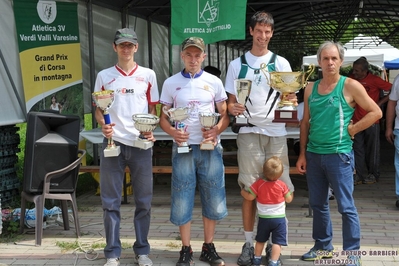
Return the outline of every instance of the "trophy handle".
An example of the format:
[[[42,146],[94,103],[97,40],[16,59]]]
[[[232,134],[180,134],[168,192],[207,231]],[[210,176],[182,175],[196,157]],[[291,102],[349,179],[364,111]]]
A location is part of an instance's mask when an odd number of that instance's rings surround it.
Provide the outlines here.
[[[314,71],[315,69],[315,65],[313,64],[311,64],[310,63],[309,68],[305,73],[303,76],[303,86],[301,87],[305,87],[308,80],[311,75]],[[306,79],[305,77],[306,75]]]
[[[263,73],[267,80],[267,82],[270,86],[270,81],[268,77],[269,71],[268,73],[268,68],[267,64],[263,63],[260,65],[260,69]]]
[[[169,114],[167,108],[166,110],[167,106],[163,106],[162,109],[163,113],[169,117],[170,118],[171,118]]]

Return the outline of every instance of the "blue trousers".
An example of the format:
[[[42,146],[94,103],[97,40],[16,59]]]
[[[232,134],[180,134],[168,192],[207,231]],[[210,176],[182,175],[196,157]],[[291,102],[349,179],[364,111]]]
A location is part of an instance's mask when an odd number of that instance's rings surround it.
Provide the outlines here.
[[[368,177],[369,174],[373,174],[378,181],[380,174],[380,168],[379,170],[380,162],[380,124],[374,124],[366,129],[360,132],[355,135],[353,143],[353,147],[355,155],[355,165],[356,173],[359,179],[363,180]]]
[[[310,205],[313,210],[313,238],[315,241],[314,249],[319,250],[333,250],[332,237],[333,239],[333,232],[329,206],[328,192],[330,183],[333,190],[338,206],[338,210],[342,217],[342,226],[343,250],[358,250],[360,247],[360,225],[359,218],[353,197],[353,192],[354,188],[353,181],[354,158],[353,151],[349,153],[333,154],[322,155],[310,152],[306,152],[307,166],[307,181],[309,192],[309,201]]]
[[[151,205],[153,193],[152,154],[152,149],[143,150],[116,142],[114,143],[121,148],[121,153],[116,157],[105,157],[102,151],[100,161],[100,190],[102,203],[104,224],[106,240],[106,245],[104,252],[106,258],[119,258],[121,254],[120,227],[121,214],[120,209],[124,176],[125,172],[125,167],[128,166],[131,173],[131,181],[134,193],[135,211],[133,220],[136,239],[133,246],[133,250],[136,255],[150,254],[150,246],[148,240],[148,235],[150,226],[151,210]],[[104,138],[103,147],[107,146],[108,140]]]

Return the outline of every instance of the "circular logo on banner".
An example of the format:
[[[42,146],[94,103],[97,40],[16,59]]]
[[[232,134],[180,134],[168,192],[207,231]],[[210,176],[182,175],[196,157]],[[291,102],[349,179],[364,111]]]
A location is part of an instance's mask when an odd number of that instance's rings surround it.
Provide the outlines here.
[[[47,24],[51,24],[55,20],[57,13],[56,2],[54,1],[42,1],[40,0],[37,4],[37,12],[40,18],[43,22]]]

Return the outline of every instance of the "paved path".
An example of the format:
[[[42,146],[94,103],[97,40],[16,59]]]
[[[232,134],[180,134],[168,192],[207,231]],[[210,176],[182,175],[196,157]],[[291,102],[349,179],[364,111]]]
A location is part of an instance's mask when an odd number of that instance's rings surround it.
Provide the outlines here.
[[[88,243],[104,243],[100,198],[90,191],[78,199],[80,223],[83,236],[76,240],[74,229],[67,231],[53,223],[44,231],[42,247],[34,247],[34,233],[28,232],[17,243],[0,244],[0,266],[7,265],[103,265],[105,260],[101,249],[94,251],[98,253],[98,258],[94,260],[87,260],[85,256],[93,258],[94,254],[86,254],[81,250],[74,251],[64,250],[56,246],[57,242],[79,242],[84,250]],[[393,155],[393,148],[383,143],[382,152],[382,175],[379,183],[372,185],[360,185],[355,187],[354,195],[360,217],[362,232],[362,251],[368,253],[363,258],[363,266],[388,266],[399,265],[399,253],[398,249],[399,239],[399,211],[395,207]],[[169,176],[160,176],[155,179],[151,229],[150,233],[151,255],[154,265],[165,266],[175,266],[180,248],[178,228],[169,222],[170,190]],[[313,265],[313,262],[304,262],[299,260],[300,256],[312,246],[311,228],[313,220],[309,217],[306,183],[303,176],[292,176],[296,189],[294,201],[286,207],[289,221],[289,246],[283,247],[282,254],[283,265]],[[235,265],[243,243],[243,234],[241,224],[241,212],[240,208],[241,200],[236,182],[236,176],[226,176],[226,184],[229,215],[216,226],[215,244],[218,252],[225,260],[227,265]],[[208,265],[198,260],[203,239],[200,207],[198,197],[195,206],[192,234],[192,244],[196,266]],[[133,216],[133,197],[128,196],[130,204],[122,206],[121,240],[128,246],[133,245],[134,233],[132,222]],[[342,247],[341,218],[337,211],[336,200],[330,201],[334,231],[334,243],[336,250],[340,251]],[[133,265],[133,259],[134,255],[132,249],[128,248],[122,251],[121,265]],[[395,254],[390,256],[370,256],[369,251],[388,251]]]

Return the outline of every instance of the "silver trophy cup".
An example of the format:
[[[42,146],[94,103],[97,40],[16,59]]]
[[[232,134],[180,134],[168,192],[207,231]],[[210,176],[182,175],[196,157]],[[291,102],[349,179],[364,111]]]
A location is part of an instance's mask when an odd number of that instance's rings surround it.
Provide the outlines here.
[[[236,93],[237,102],[245,106],[247,101],[250,94],[252,81],[251,80],[243,79],[236,79],[234,82]],[[235,123],[238,124],[247,124],[247,115],[250,115],[245,111],[243,114],[236,116]]]
[[[105,124],[110,124],[111,122],[110,116],[108,111],[109,109],[112,105],[114,101],[114,91],[112,90],[106,90],[104,91],[100,91],[92,93],[92,98],[96,105],[98,107],[103,110],[103,114],[105,122]],[[106,148],[104,150],[104,157],[111,157],[118,156],[120,153],[120,147],[115,145],[114,141],[113,140],[111,136],[109,139],[108,137],[108,144]]]
[[[168,110],[166,106],[164,106],[162,110],[169,118],[171,121],[175,121],[177,124],[177,129],[184,131],[185,125],[182,121],[183,121],[189,117],[191,110],[192,109],[188,107],[170,108]],[[190,149],[187,143],[188,142],[182,142],[178,148],[178,153],[188,153]]]
[[[153,132],[157,126],[159,122],[159,118],[155,115],[151,114],[135,114],[131,117],[134,122],[135,127],[140,133],[145,132]],[[140,135],[137,140],[133,140],[133,146],[142,149],[146,150],[152,147],[153,147],[153,142],[148,140],[141,134]]]
[[[202,126],[205,130],[209,130],[215,126],[218,122],[220,115],[219,113],[205,112],[200,112],[199,115],[199,119]],[[205,140],[201,142],[200,147],[201,150],[213,150],[214,148],[214,142],[210,141],[205,141]]]

